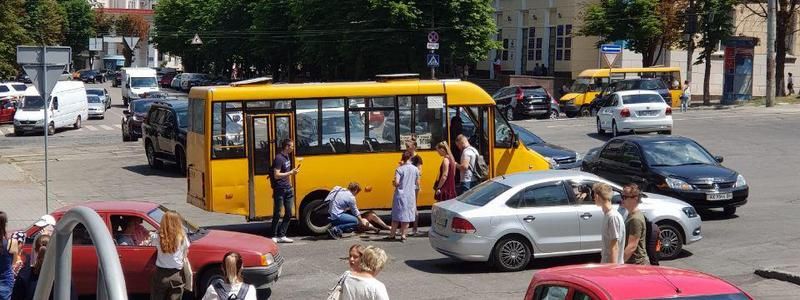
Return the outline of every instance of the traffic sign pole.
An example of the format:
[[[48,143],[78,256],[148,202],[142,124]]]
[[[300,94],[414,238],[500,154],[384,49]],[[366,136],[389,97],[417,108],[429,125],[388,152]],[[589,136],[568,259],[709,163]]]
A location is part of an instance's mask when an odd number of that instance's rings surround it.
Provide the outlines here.
[[[428,56],[427,63],[431,70],[431,79],[436,79],[435,74],[435,69],[439,64],[439,60],[438,55],[435,54],[435,49],[439,48],[438,40],[439,42],[439,34],[435,31],[430,31],[427,37],[428,42],[426,46],[430,50],[430,54]]]

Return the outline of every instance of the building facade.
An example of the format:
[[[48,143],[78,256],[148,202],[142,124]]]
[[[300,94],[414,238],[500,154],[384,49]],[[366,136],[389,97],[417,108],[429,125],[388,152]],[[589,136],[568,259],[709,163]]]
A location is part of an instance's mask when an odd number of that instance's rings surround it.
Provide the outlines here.
[[[559,78],[574,78],[585,69],[607,67],[597,47],[598,38],[578,36],[577,32],[581,25],[580,16],[586,0],[494,0],[495,18],[498,29],[496,39],[502,43],[503,49],[490,51],[487,61],[479,62],[476,67],[479,73],[493,76],[498,66],[503,74],[523,74],[534,75],[538,65],[546,67],[547,75]],[[761,41],[754,50],[752,91],[754,96],[764,96],[766,89],[766,21],[743,5],[739,5],[732,12],[735,26],[734,35],[752,37]],[[711,66],[710,94],[714,96],[722,95],[723,83],[724,47],[720,44],[717,51],[712,55]],[[686,79],[687,53],[683,49],[672,49],[664,52],[656,63],[660,65],[681,67],[682,75]],[[787,39],[787,54],[785,66],[785,73],[799,74],[800,66],[796,59],[800,45],[799,33],[795,33]],[[641,55],[625,49],[614,67],[641,67]],[[704,65],[693,65],[692,76],[692,88],[695,95],[702,94],[704,75]],[[697,61],[700,50],[695,50],[693,61]],[[798,24],[794,23],[792,28],[798,28]],[[752,9],[759,11],[756,4]]]

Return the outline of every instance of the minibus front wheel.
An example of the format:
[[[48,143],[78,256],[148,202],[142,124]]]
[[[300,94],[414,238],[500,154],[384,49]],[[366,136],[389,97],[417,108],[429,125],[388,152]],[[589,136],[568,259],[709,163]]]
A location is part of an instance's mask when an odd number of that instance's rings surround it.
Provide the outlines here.
[[[322,197],[311,200],[303,206],[301,213],[300,220],[302,227],[309,233],[315,235],[320,235],[325,234],[330,226],[330,221],[328,218],[329,213],[328,211],[329,203],[325,202],[324,196]]]

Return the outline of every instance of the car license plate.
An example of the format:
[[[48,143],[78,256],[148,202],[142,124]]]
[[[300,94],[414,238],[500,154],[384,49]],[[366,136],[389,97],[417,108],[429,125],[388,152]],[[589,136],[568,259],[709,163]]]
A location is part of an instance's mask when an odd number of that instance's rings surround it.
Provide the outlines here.
[[[714,193],[712,194],[707,194],[707,200],[711,201],[724,200],[728,200],[733,198],[733,197],[732,193]]]
[[[448,221],[446,216],[440,216],[436,218],[436,225],[442,227],[442,228],[446,228],[447,224],[447,220]]]
[[[648,110],[644,111],[640,111],[637,113],[641,116],[656,116],[658,113],[658,111],[654,110]]]
[[[32,130],[33,128],[33,126],[22,126],[20,127],[24,130]]]

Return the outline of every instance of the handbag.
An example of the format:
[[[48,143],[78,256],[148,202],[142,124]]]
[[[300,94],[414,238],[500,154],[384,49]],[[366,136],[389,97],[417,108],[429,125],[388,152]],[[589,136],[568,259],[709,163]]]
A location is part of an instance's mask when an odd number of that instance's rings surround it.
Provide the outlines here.
[[[181,270],[182,275],[184,283],[183,289],[186,291],[191,292],[193,291],[193,275],[192,268],[190,262],[188,258],[188,246],[185,250],[184,255],[183,266]]]
[[[350,273],[350,271],[345,271],[340,277],[336,285],[329,290],[330,291],[328,295],[327,300],[339,300],[342,292],[343,286],[343,284],[346,278]]]

